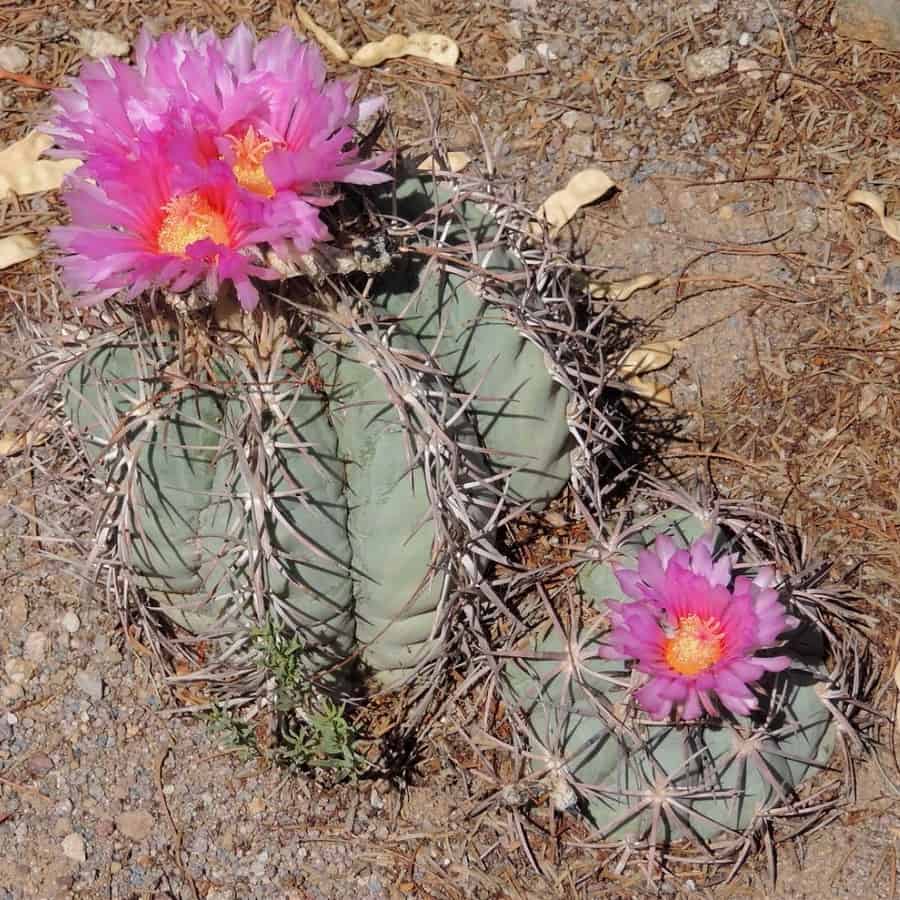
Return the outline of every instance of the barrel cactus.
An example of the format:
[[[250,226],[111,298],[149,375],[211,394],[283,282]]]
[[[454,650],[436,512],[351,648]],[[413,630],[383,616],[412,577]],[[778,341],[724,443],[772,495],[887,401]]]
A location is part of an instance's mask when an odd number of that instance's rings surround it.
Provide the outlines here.
[[[802,784],[827,769],[838,741],[856,740],[851,660],[857,648],[835,635],[835,621],[853,622],[854,612],[830,595],[770,566],[773,547],[759,522],[723,511],[716,517],[695,504],[662,510],[605,542],[605,549],[580,565],[575,590],[579,602],[511,650],[499,671],[499,685],[531,776],[549,787],[557,811],[580,812],[607,847],[649,847],[652,859],[683,841],[707,859],[733,858],[776,817],[820,812],[830,804],[803,799]]]
[[[284,31],[260,43],[241,26],[223,41],[211,33],[182,32],[138,41],[134,68],[114,59],[94,64],[59,99],[58,114],[48,128],[61,149],[84,160],[67,187],[72,224],[54,231],[67,284],[80,305],[95,307],[54,365],[66,416],[109,496],[98,524],[98,554],[120,574],[156,641],[189,656],[203,682],[228,696],[258,696],[268,679],[252,649],[258,633],[273,626],[297,638],[308,677],[333,689],[357,677],[357,661],[385,687],[399,684],[424,665],[444,658],[454,612],[483,580],[486,563],[502,559],[494,534],[522,510],[542,511],[569,482],[572,446],[586,442],[576,423],[595,402],[602,376],[594,375],[590,393],[579,384],[581,362],[596,355],[592,337],[578,337],[571,304],[546,302],[562,270],[538,252],[539,267],[512,248],[524,244],[523,218],[492,199],[476,179],[468,192],[457,182],[385,172],[387,154],[363,155],[353,129],[380,101],[353,102],[352,84],[327,81],[319,52]],[[211,91],[197,80],[205,68],[216,73]]]

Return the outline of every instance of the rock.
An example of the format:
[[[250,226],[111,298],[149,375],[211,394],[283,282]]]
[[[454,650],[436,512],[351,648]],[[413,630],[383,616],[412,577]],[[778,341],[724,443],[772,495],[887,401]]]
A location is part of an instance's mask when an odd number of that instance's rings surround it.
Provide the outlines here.
[[[68,634],[75,634],[79,629],[81,624],[78,615],[72,611],[68,611],[60,618],[60,625]]]
[[[759,80],[766,77],[770,74],[760,63],[757,59],[749,57],[738,59],[736,66],[737,72],[750,80]]]
[[[832,21],[838,33],[852,39],[870,42],[879,47],[892,51],[900,51],[900,4],[895,0],[838,0],[834,8]]]
[[[76,35],[80,45],[86,54],[93,58],[100,58],[110,56],[120,57],[128,54],[130,47],[128,43],[121,38],[106,31],[90,29],[81,29]]]
[[[796,216],[795,225],[795,231],[801,235],[807,235],[815,232],[819,224],[818,218],[814,209],[807,206],[799,210]]]
[[[24,696],[24,690],[20,684],[13,683],[4,685],[0,690],[0,700],[7,704],[11,704],[20,699]]]
[[[664,106],[669,103],[675,91],[669,83],[662,81],[655,81],[644,86],[643,93],[643,98],[646,105],[650,110],[655,110]]]
[[[685,60],[685,70],[687,77],[690,81],[697,81],[714,77],[723,74],[730,68],[732,52],[729,47],[709,47],[690,55]]]
[[[90,669],[86,669],[76,673],[75,680],[77,687],[92,699],[98,701],[102,699],[104,686],[102,679],[96,671]]]
[[[556,60],[559,58],[556,52],[545,42],[540,42],[535,47],[535,51],[545,64]]]
[[[752,42],[752,36],[749,32],[745,31],[739,35],[737,43],[741,47],[747,48]]]
[[[7,44],[0,46],[0,67],[14,73],[22,72],[28,68],[29,64],[29,59],[26,53],[16,46]]]
[[[526,13],[537,13],[537,0],[510,0],[510,6],[511,10]]]
[[[21,628],[26,624],[28,615],[27,602],[24,594],[14,594],[9,598],[6,610],[6,620],[10,630],[16,630]]]
[[[155,823],[154,817],[148,812],[142,810],[122,812],[116,819],[116,827],[120,833],[134,841],[139,842],[147,839],[152,831]]]
[[[0,719],[0,742],[5,742],[11,740],[14,734],[12,725],[4,717]]]
[[[888,265],[882,280],[882,290],[887,294],[893,296],[900,294],[900,262],[895,262]]]
[[[513,74],[524,71],[527,65],[527,60],[524,53],[518,53],[507,60],[507,71]]]
[[[34,673],[35,667],[31,661],[22,658],[12,657],[6,661],[4,668],[7,677],[12,684],[17,685],[22,685],[28,682]]]
[[[592,156],[594,151],[592,135],[578,132],[570,135],[566,142],[567,149],[573,154],[580,157],[588,157]]]
[[[85,842],[82,836],[76,832],[72,832],[64,838],[61,844],[63,854],[69,859],[79,863],[84,863],[86,860],[86,847]]]
[[[26,639],[24,645],[24,658],[35,663],[43,662],[45,657],[48,641],[46,633],[38,631],[30,633]]]
[[[656,226],[663,225],[666,221],[666,213],[662,208],[652,207],[647,212],[647,221],[649,225]]]
[[[54,769],[54,764],[51,758],[45,753],[39,753],[32,754],[25,763],[26,770],[34,777],[43,777]]]

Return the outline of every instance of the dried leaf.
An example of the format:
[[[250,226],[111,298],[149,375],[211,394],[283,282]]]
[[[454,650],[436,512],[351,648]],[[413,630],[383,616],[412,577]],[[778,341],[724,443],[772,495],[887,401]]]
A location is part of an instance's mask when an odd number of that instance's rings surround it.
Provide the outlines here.
[[[446,155],[447,170],[453,173],[459,172],[472,162],[472,158],[467,154],[460,151],[449,151]],[[434,156],[429,155],[417,167],[418,171],[427,172],[438,171],[442,169],[441,164],[436,160]]]
[[[895,241],[900,242],[900,220],[886,216],[884,202],[879,196],[872,192],[856,190],[847,195],[847,203],[851,205],[863,205],[870,209],[879,219],[882,227],[886,234]]]
[[[35,239],[26,235],[18,234],[0,239],[0,270],[4,269],[37,256],[41,253],[41,247]]]
[[[646,273],[627,280],[612,282],[591,282],[588,286],[588,291],[594,299],[606,299],[616,301],[628,300],[633,293],[656,285],[661,279],[661,275],[654,273]]]
[[[75,169],[81,164],[80,160],[69,159],[59,160],[42,160],[38,158],[54,143],[52,138],[34,130],[24,138],[12,144],[0,152],[0,200],[13,193],[21,196],[38,192],[57,189],[62,183],[64,176]]]
[[[299,2],[295,8],[295,13],[303,28],[336,59],[341,62],[347,62],[350,58],[347,52],[332,35],[316,23]]]
[[[22,433],[18,432],[3,432],[0,436],[0,457],[9,457],[17,455],[29,448],[40,446],[49,439],[50,431],[39,427]]]
[[[674,353],[683,343],[678,340],[670,340],[650,343],[628,351],[616,367],[616,372],[622,379],[628,379],[665,368],[674,360]]]
[[[390,35],[380,41],[367,44],[360,48],[350,60],[351,64],[360,67],[372,67],[390,59],[411,56],[428,60],[441,65],[452,67],[456,65],[459,57],[459,47],[455,41],[444,35],[428,32],[418,32],[408,37],[401,35]]]
[[[674,405],[671,389],[652,380],[638,377],[628,378],[626,383],[630,390],[634,393],[646,399],[650,402],[659,405],[670,406]]]
[[[552,194],[539,208],[536,219],[545,221],[554,236],[570,221],[579,209],[601,198],[617,186],[602,170],[594,168],[584,170],[571,177],[565,188]],[[536,222],[531,231],[538,236],[541,230]]]

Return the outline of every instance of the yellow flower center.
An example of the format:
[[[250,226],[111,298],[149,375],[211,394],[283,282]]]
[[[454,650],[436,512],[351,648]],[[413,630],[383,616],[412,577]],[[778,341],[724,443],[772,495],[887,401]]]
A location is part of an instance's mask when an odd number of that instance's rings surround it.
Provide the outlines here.
[[[684,675],[696,675],[708,669],[721,659],[724,651],[725,636],[720,622],[715,618],[702,619],[694,614],[679,618],[675,633],[664,641],[663,654],[666,663],[675,671]]]
[[[271,197],[276,193],[275,188],[265,172],[263,162],[266,156],[274,147],[272,142],[259,136],[251,125],[242,138],[230,136],[235,156],[232,170],[239,184],[246,189],[265,197]]]
[[[196,191],[173,198],[164,207],[164,216],[157,235],[157,244],[160,252],[184,257],[186,248],[195,242],[207,239],[226,246],[230,241],[228,225],[222,212],[214,208],[207,199]]]

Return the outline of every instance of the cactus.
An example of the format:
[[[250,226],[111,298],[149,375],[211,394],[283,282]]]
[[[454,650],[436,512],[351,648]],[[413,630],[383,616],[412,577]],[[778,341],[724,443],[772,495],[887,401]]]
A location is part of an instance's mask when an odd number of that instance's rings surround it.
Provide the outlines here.
[[[520,504],[545,505],[567,483],[570,441],[566,412],[567,390],[549,373],[554,363],[518,326],[514,295],[499,296],[491,273],[522,273],[521,264],[500,244],[497,224],[478,203],[454,203],[452,193],[416,178],[398,184],[396,216],[416,226],[420,243],[464,260],[472,243],[472,268],[488,272],[473,278],[426,253],[377,276],[371,297],[346,314],[349,294],[333,302],[345,315],[323,313],[321,297],[300,310],[268,304],[234,322],[223,299],[209,322],[171,313],[140,317],[119,332],[100,331],[67,372],[64,406],[94,465],[106,467],[114,514],[106,531],[126,572],[155,610],[196,637],[229,637],[225,657],[236,659],[251,630],[272,615],[306,644],[310,674],[335,668],[359,646],[364,663],[389,685],[441,651],[447,601],[459,580],[477,579],[481,558],[492,553],[490,517]],[[394,211],[394,198],[383,195],[378,202]]]
[[[608,601],[627,601],[612,565],[625,567],[662,532],[683,548],[711,529],[711,519],[680,509],[671,509],[612,543],[613,551],[603,559],[583,563],[576,582],[582,605],[565,622],[554,613],[554,624],[512,651],[500,671],[500,689],[524,743],[532,775],[554,786],[557,809],[578,807],[604,842],[646,844],[653,851],[683,839],[709,854],[711,846],[731,848],[746,840],[778,812],[803,810],[797,798],[800,785],[827,767],[838,737],[852,735],[853,728],[833,700],[841,694],[826,666],[828,654],[836,654],[814,595],[797,595],[794,602],[802,618],[786,639],[792,665],[783,672],[770,673],[759,686],[760,706],[749,715],[705,715],[689,721],[657,721],[633,703],[634,677],[623,660],[608,658]],[[746,552],[753,542],[717,524],[715,531],[716,556],[737,546]],[[745,565],[760,558],[751,554]]]

